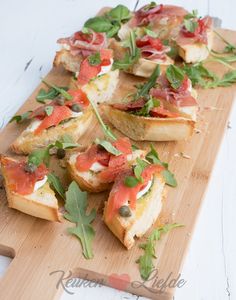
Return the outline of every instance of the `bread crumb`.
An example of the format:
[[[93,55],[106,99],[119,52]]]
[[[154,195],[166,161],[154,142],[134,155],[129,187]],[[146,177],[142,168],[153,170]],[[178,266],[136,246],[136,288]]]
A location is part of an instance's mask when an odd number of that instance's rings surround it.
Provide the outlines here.
[[[223,109],[222,108],[218,108],[213,106],[208,106],[204,107],[204,110],[209,111],[214,111],[214,110],[218,111],[222,111]]]

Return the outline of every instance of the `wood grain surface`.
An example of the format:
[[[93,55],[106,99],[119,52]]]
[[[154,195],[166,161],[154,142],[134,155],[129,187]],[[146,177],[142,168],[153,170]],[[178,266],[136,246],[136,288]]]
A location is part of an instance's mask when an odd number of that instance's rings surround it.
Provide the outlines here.
[[[60,269],[66,272],[72,271],[74,275],[78,275],[87,279],[101,279],[105,285],[111,285],[111,274],[128,274],[131,281],[127,280],[127,291],[154,299],[171,299],[174,292],[174,288],[167,288],[161,293],[157,288],[153,287],[154,281],[150,281],[139,287],[134,286],[134,281],[141,281],[136,260],[142,253],[138,246],[144,239],[137,241],[136,246],[129,251],[125,250],[121,243],[113,236],[103,223],[101,218],[104,201],[107,197],[107,193],[89,196],[90,206],[98,208],[98,214],[94,224],[96,231],[96,237],[94,243],[94,259],[88,261],[83,258],[80,244],[75,237],[69,236],[66,232],[66,227],[71,226],[68,222],[58,223],[52,223],[32,217],[8,208],[4,190],[0,189],[0,253],[14,258],[0,284],[1,293],[4,295],[4,299],[31,299],[33,294],[35,299],[52,299],[58,296],[62,290],[61,285],[58,290],[56,285],[60,276],[59,274],[49,274]],[[203,198],[220,143],[222,139],[234,98],[236,86],[226,88],[219,88],[212,90],[198,90],[200,107],[199,118],[197,125],[197,130],[190,140],[182,142],[155,143],[161,159],[169,162],[170,168],[175,174],[179,184],[177,188],[168,188],[168,194],[159,223],[168,222],[174,222],[183,223],[185,227],[177,229],[164,236],[157,246],[157,258],[154,263],[158,271],[158,277],[166,280],[171,273],[172,278],[177,278],[181,270],[182,264]],[[8,152],[9,145],[24,127],[10,124],[0,133],[0,153]],[[60,85],[68,82],[70,77],[68,73],[59,68],[51,71],[46,78],[50,82]],[[79,142],[87,145],[96,136],[102,134],[99,125],[96,122]],[[41,87],[40,85],[22,107],[20,112],[36,107],[35,96]],[[120,85],[114,96],[119,98],[120,91],[126,89],[133,77],[122,75]],[[227,71],[221,64],[208,64],[211,69],[221,74]],[[226,30],[222,32],[227,39],[236,42],[236,32]],[[220,41],[216,39],[215,44],[220,48]],[[144,148],[148,143],[140,143]],[[184,158],[181,152],[190,157]]]

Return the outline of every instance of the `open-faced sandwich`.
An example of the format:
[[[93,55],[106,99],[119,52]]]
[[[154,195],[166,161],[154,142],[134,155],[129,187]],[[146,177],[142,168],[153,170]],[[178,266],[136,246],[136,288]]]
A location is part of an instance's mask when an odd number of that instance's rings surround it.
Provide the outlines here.
[[[157,4],[155,2],[151,2],[138,10],[134,12],[133,16],[128,23],[124,24],[119,31],[118,35],[122,41],[127,38],[131,30],[138,28],[138,32],[142,35],[149,30],[153,31],[157,34],[159,38],[163,39],[168,38],[171,36],[175,36],[180,24],[182,23],[184,17],[188,12],[184,8],[176,6],[171,5]]]
[[[73,80],[73,84],[80,88],[91,98],[96,102],[104,102],[109,100],[115,90],[119,77],[119,70],[112,70],[113,60],[113,54],[112,50],[108,49],[108,39],[104,33],[95,32],[90,29],[85,29],[87,30],[75,32],[71,37],[59,39],[58,42],[62,45],[62,49],[57,53],[54,62],[54,66],[63,65],[66,70],[74,73],[77,80]]]
[[[90,29],[89,31],[84,32],[80,31],[76,32],[71,36],[66,38],[61,38],[57,41],[61,46],[61,50],[57,52],[54,61],[54,65],[57,66],[61,64],[67,70],[74,73],[78,72],[80,69],[81,62],[90,55],[94,54],[102,49],[106,49],[108,46],[108,40],[105,34],[96,32]]]
[[[56,197],[47,180],[47,176],[49,172],[45,164],[41,163],[37,166],[28,162],[24,159],[18,160],[5,156],[1,156],[0,159],[2,175],[3,175],[5,188],[7,196],[9,207],[13,208],[30,215],[40,218],[52,221],[60,221],[60,214],[58,211],[58,202]]]
[[[130,35],[126,41],[119,42],[114,39],[111,41],[110,46],[114,51],[114,55],[115,59],[114,67],[135,75],[138,76],[149,78],[158,64],[160,65],[161,71],[164,71],[168,65],[173,64],[173,60],[166,54],[172,49],[168,46],[165,46],[162,42],[157,36],[155,37],[146,34],[139,38],[137,38],[134,31],[130,31]]]
[[[88,97],[96,103],[100,103],[109,101],[118,83],[119,79],[119,70],[112,70],[113,62],[113,51],[110,49],[102,49],[89,56],[82,61],[78,72],[76,72],[75,78],[72,78],[71,84],[78,89],[79,88],[86,93]]]
[[[205,60],[208,56],[212,47],[213,40],[212,19],[208,16],[201,18],[197,18],[197,11],[193,11],[191,14],[187,14],[184,18],[184,20],[179,32],[178,37],[177,35],[176,41],[178,48],[178,53],[186,63],[196,63]]]
[[[127,137],[123,137],[111,142],[107,140],[97,140],[84,152],[73,151],[68,160],[68,170],[73,180],[75,180],[79,185],[81,189],[97,193],[109,189],[117,176],[122,170],[126,169],[133,164],[137,157],[144,158],[145,151],[137,149],[133,149],[130,141]]]
[[[133,246],[135,242],[134,238],[143,236],[156,220],[161,212],[162,202],[165,195],[164,192],[165,180],[163,176],[164,167],[161,164],[153,163],[153,160],[143,159],[138,158],[135,165],[131,168],[127,168],[120,172],[116,178],[107,202],[105,203],[104,216],[104,221],[105,223],[116,237],[122,242],[127,249],[129,249]],[[151,155],[152,159],[155,154],[155,150],[152,148]],[[147,158],[150,156],[147,153]]]
[[[74,142],[77,142],[79,138],[83,135],[95,119],[86,95],[81,89],[75,90],[63,91],[63,95],[60,95],[49,103],[42,105],[33,111],[28,112],[24,114],[24,117],[20,116],[15,116],[12,120],[20,121],[29,119],[31,120],[29,125],[17,138],[11,146],[12,150],[17,153],[27,154],[38,148],[43,148],[49,144],[59,140],[61,136],[67,134],[71,136]]]
[[[154,71],[148,82],[138,87],[136,93],[129,95],[132,101],[111,104],[107,105],[103,105],[103,111],[111,123],[124,134],[134,140],[141,141],[145,140],[150,141],[172,141],[186,139],[192,135],[196,119],[198,108],[195,91],[192,89],[191,82],[181,69],[173,65],[167,68],[166,73],[159,77],[160,72],[158,66]]]

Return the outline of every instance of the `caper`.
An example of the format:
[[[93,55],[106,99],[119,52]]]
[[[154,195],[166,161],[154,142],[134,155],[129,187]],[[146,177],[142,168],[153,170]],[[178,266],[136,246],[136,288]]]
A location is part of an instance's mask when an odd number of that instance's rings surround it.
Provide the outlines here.
[[[35,172],[37,168],[34,164],[30,163],[27,163],[24,168],[25,172],[30,173],[34,173]]]
[[[119,214],[123,217],[130,217],[131,215],[131,211],[129,207],[130,206],[124,205],[120,207],[119,210]]]
[[[79,105],[75,103],[75,105],[74,103],[71,107],[71,110],[75,112],[80,112],[81,110],[80,106]]]
[[[62,148],[58,148],[57,151],[57,153],[56,154],[58,159],[63,159],[65,157],[66,151],[63,149]]]
[[[63,106],[65,103],[65,99],[62,97],[60,97],[56,99],[56,103],[61,106]]]

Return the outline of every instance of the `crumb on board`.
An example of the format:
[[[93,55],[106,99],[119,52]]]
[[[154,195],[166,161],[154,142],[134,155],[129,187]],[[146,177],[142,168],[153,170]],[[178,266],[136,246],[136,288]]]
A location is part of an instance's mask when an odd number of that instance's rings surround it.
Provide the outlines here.
[[[187,159],[191,159],[191,156],[186,154],[182,152],[180,152],[175,154],[174,153],[174,157],[181,157]]]
[[[194,128],[194,132],[197,134],[203,133],[202,132],[202,130],[198,128]]]
[[[205,106],[203,109],[206,111],[223,111],[223,108],[219,108],[212,106]]]

